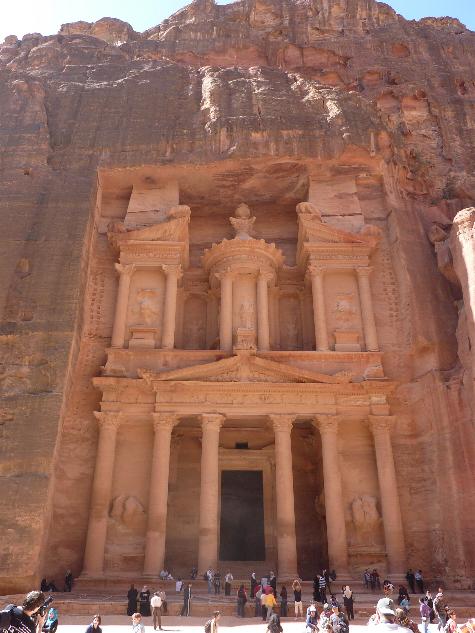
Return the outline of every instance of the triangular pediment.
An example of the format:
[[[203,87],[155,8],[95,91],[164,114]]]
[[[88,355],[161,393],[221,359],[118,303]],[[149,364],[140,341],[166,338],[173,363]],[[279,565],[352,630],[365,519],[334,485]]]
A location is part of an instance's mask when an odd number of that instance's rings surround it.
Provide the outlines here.
[[[108,233],[109,239],[114,246],[118,247],[123,244],[129,242],[164,242],[162,241],[184,242],[188,242],[188,226],[190,219],[190,211],[188,206],[180,205],[170,210],[164,220],[146,227],[137,229],[127,230],[124,224],[116,222]]]
[[[177,381],[224,382],[261,382],[284,383],[325,383],[330,384],[347,383],[351,382],[351,375],[346,372],[341,372],[334,375],[328,375],[310,371],[286,364],[268,360],[255,355],[245,353],[209,363],[157,373],[147,370],[140,370],[141,377],[150,382]]]
[[[372,240],[369,236],[351,233],[334,227],[324,223],[320,220],[312,216],[299,216],[301,240],[306,242],[328,244],[357,244],[367,246],[372,246]]]

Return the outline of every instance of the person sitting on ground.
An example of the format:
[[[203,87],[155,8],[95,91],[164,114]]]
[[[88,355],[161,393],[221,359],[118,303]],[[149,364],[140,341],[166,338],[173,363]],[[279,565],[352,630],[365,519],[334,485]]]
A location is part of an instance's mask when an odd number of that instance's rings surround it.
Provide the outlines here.
[[[166,580],[168,575],[167,571],[164,569],[162,569],[159,574],[160,579],[162,580]]]
[[[144,625],[142,621],[142,615],[139,613],[134,613],[132,616],[132,633],[145,633],[145,629]]]
[[[205,633],[218,633],[218,624],[220,617],[220,611],[214,611],[213,613],[213,617],[205,623],[205,628],[204,626]]]
[[[55,608],[51,607],[49,610],[48,615],[43,625],[42,630],[47,633],[55,633],[58,626],[58,613]]]
[[[306,625],[306,633],[317,633],[319,624],[318,616],[317,611],[315,605],[310,605],[310,606],[307,612]]]
[[[101,615],[97,614],[93,616],[91,624],[87,627],[86,632],[87,633],[102,633],[101,624]]]

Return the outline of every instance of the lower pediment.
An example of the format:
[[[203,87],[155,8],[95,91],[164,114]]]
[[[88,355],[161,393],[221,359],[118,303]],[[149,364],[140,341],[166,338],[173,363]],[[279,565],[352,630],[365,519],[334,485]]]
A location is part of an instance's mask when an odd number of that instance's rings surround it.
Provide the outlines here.
[[[139,370],[139,375],[149,382],[178,381],[222,382],[275,383],[311,383],[344,384],[351,382],[351,373],[344,371],[331,375],[315,372],[262,358],[255,354],[241,352],[231,357],[208,363],[168,371],[156,372],[149,370]]]

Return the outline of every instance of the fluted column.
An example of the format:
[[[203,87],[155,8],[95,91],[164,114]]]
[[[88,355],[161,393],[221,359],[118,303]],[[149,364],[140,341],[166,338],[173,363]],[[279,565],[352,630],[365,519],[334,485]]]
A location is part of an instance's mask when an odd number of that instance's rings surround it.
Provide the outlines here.
[[[308,270],[311,280],[315,329],[316,347],[317,351],[326,351],[329,349],[327,328],[326,320],[325,301],[324,288],[323,283],[324,269],[319,266],[311,265]]]
[[[233,305],[233,280],[231,271],[227,271],[217,275],[221,283],[221,295],[220,318],[219,333],[220,331],[220,349],[227,352],[232,352],[233,344],[233,325],[232,321]]]
[[[181,267],[178,265],[164,265],[162,267],[166,276],[166,282],[164,308],[162,342],[162,348],[167,349],[173,349],[175,341],[176,313],[177,303],[177,296],[178,280],[181,275]]]
[[[119,284],[115,312],[111,343],[111,347],[123,347],[125,340],[125,333],[127,314],[128,301],[130,288],[131,277],[135,267],[133,264],[124,265],[115,263],[115,268],[119,274]]]
[[[377,416],[369,415],[369,424],[374,439],[383,521],[386,549],[390,573],[404,573],[406,569],[406,563],[405,544],[394,459],[390,431],[395,420],[395,416]]]
[[[153,413],[154,440],[148,510],[148,520],[145,546],[144,575],[157,576],[164,567],[166,536],[169,472],[171,436],[173,428],[179,421],[178,416],[168,413]]]
[[[116,448],[116,437],[120,422],[120,412],[109,413],[93,412],[98,421],[99,429],[99,436],[92,490],[87,538],[84,560],[83,573],[89,575],[102,575],[104,566],[104,557],[108,523],[108,519],[111,496]]]
[[[268,283],[272,278],[272,274],[267,272],[260,272],[257,279],[257,300],[258,322],[258,347],[259,351],[268,351],[270,347],[269,312]]]
[[[360,301],[362,316],[363,326],[367,351],[379,351],[376,326],[375,322],[370,283],[370,279],[369,279],[372,269],[369,267],[360,267],[356,269],[358,281]]]
[[[314,422],[320,432],[322,444],[322,452],[325,502],[329,564],[330,568],[336,570],[341,574],[348,573],[348,550],[344,508],[338,448],[338,435],[339,417],[334,415],[319,415]]]
[[[293,477],[291,439],[291,433],[294,416],[282,415],[271,415],[275,438],[276,481],[277,531],[278,570],[280,580],[297,578],[297,558]]]
[[[201,575],[210,567],[216,570],[218,557],[218,513],[219,501],[218,497],[219,491],[219,438],[220,430],[225,418],[219,414],[203,414],[200,416],[202,429],[201,481],[200,488],[199,546],[198,557],[198,570]]]

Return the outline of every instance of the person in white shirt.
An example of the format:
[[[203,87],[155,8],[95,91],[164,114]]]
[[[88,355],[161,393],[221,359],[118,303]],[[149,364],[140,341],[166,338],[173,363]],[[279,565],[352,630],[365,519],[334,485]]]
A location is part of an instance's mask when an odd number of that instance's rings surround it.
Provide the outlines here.
[[[229,570],[225,576],[225,595],[230,596],[231,594],[231,584],[234,579],[232,574]]]
[[[183,585],[183,581],[180,579],[182,578],[178,578],[176,582],[176,592],[178,593],[182,591]]]
[[[153,627],[156,631],[158,625],[159,630],[162,630],[161,623],[161,614],[162,600],[158,592],[155,592],[152,597],[150,602],[152,613],[153,623]]]

